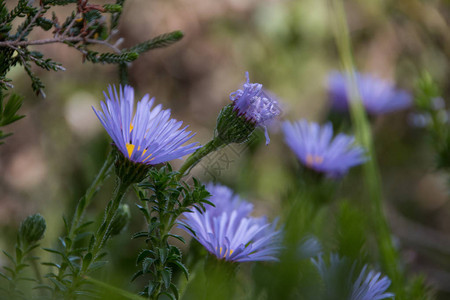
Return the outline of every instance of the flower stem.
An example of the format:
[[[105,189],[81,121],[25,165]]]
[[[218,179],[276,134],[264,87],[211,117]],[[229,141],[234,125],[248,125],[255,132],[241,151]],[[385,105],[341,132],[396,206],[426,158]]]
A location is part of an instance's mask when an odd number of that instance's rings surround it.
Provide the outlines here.
[[[179,179],[180,179],[184,176],[189,173],[190,169],[192,169],[202,158],[206,156],[210,153],[219,149],[226,145],[225,144],[222,140],[217,137],[215,137],[201,148],[198,149],[190,156],[188,158],[185,162],[181,167],[179,171]]]
[[[84,214],[85,210],[90,203],[93,197],[108,176],[112,168],[115,159],[114,155],[111,150],[104,163],[96,177],[89,187],[86,191],[84,196],[78,201],[76,209],[71,223],[68,232],[67,238],[70,242],[64,250],[66,257],[69,257],[74,247],[75,232],[81,221]],[[61,279],[63,278],[67,265],[63,264],[58,272],[58,278]]]
[[[65,299],[76,299],[75,291],[84,279],[86,274],[88,273],[91,265],[97,261],[98,257],[110,234],[111,224],[116,214],[120,204],[127,190],[131,183],[122,181],[118,178],[118,184],[115,190],[113,198],[108,204],[105,213],[104,219],[101,225],[95,235],[95,241],[93,245],[89,247],[89,252],[82,258],[82,267],[79,271],[74,273],[70,286],[66,293]]]
[[[109,233],[112,221],[127,190],[131,183],[124,183],[122,180],[118,179],[118,185],[116,188],[115,193],[113,199],[109,202],[105,212],[105,217],[95,236],[95,242],[92,248],[92,252],[93,260],[94,262],[99,252],[106,242],[108,238]]]
[[[84,214],[85,210],[89,205],[93,197],[109,174],[112,168],[115,158],[111,150],[99,172],[94,180],[86,191],[85,195],[81,198],[78,203],[69,229],[68,237],[72,242],[74,237],[75,231],[79,224]]]
[[[334,22],[333,26],[337,45],[343,66],[347,74],[348,84],[347,88],[350,92],[350,110],[353,124],[355,128],[356,136],[360,143],[367,150],[370,160],[364,164],[365,179],[368,190],[371,203],[371,217],[379,249],[379,253],[382,265],[385,271],[392,281],[394,290],[398,299],[404,299],[404,274],[401,272],[399,264],[399,255],[393,244],[390,230],[383,209],[380,174],[377,165],[370,126],[363,106],[360,97],[356,81],[349,31],[346,20],[346,16],[342,0],[331,0],[331,5]]]

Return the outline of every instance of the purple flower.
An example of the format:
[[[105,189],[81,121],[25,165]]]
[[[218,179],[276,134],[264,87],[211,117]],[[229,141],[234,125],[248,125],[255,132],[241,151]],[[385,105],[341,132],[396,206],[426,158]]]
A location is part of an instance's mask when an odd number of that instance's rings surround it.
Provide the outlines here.
[[[364,106],[368,113],[375,115],[388,113],[408,108],[412,103],[412,98],[410,94],[403,90],[396,89],[393,84],[368,74],[356,73],[356,83]],[[344,111],[348,109],[349,94],[347,91],[347,79],[344,74],[334,71],[329,76],[329,92],[333,107],[338,110]]]
[[[348,169],[356,165],[362,164],[366,159],[364,155],[364,148],[354,145],[354,137],[343,134],[338,134],[333,140],[333,129],[330,123],[321,126],[316,123],[309,123],[305,120],[301,120],[293,123],[287,121],[283,122],[282,126],[285,137],[285,141],[296,155],[303,165],[318,172],[324,173],[331,177],[339,177],[345,175],[348,171]]]
[[[137,163],[143,163],[148,165],[152,165],[172,160],[194,152],[197,148],[195,143],[182,146],[186,142],[192,138],[191,131],[185,131],[186,127],[180,129],[182,122],[178,122],[174,119],[170,119],[170,110],[163,110],[161,105],[158,105],[152,109],[154,98],[150,99],[148,94],[138,101],[135,113],[133,113],[134,107],[134,90],[131,86],[120,87],[118,93],[115,87],[108,86],[108,94],[104,93],[106,101],[101,103],[102,110],[93,110],[121,153],[130,160]]]
[[[390,279],[387,276],[381,277],[381,273],[372,271],[367,272],[367,265],[364,266],[359,274],[358,278],[353,283],[355,268],[356,264],[345,257],[340,257],[336,254],[331,254],[328,266],[320,255],[317,259],[312,259],[313,264],[315,265],[320,275],[325,286],[326,299],[336,299],[361,300],[380,300],[394,297],[394,294],[386,292],[391,283]]]
[[[276,222],[270,224],[265,217],[255,218],[249,215],[253,208],[253,204],[243,201],[228,188],[224,186],[209,184],[206,189],[212,194],[210,200],[215,206],[207,206],[203,214],[196,210],[192,212],[184,214],[185,219],[180,222],[183,229],[191,229],[195,232],[195,236],[190,230],[186,231],[202,244],[210,253],[214,254],[217,258],[235,262],[256,261],[277,261],[276,256],[280,248],[281,238],[281,231],[276,229]]]
[[[244,116],[250,122],[256,126],[263,127],[265,131],[266,143],[267,145],[270,141],[267,130],[267,127],[273,120],[277,116],[281,113],[277,100],[266,91],[263,89],[263,85],[258,83],[250,83],[248,71],[246,74],[246,83],[243,84],[243,89],[240,89],[230,94],[230,100],[233,100],[234,109],[238,114]]]
[[[389,298],[393,298],[394,294],[386,292],[391,283],[390,279],[387,276],[381,277],[381,273],[372,271],[367,272],[367,266],[364,266],[357,279],[353,285],[350,300],[379,300]]]

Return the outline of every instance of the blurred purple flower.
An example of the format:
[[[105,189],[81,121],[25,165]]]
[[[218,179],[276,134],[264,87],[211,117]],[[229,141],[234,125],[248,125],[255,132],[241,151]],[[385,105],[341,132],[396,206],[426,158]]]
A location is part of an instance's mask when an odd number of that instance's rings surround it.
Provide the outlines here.
[[[373,271],[366,273],[367,269],[367,265],[364,266],[357,279],[353,285],[350,300],[379,300],[389,298],[393,298],[394,294],[386,292],[391,283],[390,279],[387,276],[381,277],[381,273],[377,273]]]
[[[243,84],[243,89],[240,89],[230,94],[230,98],[233,102],[234,108],[237,113],[246,117],[247,120],[256,126],[263,127],[265,131],[266,143],[267,145],[270,141],[268,134],[267,127],[274,119],[277,116],[281,113],[277,100],[271,95],[263,89],[263,85],[258,83],[250,83],[248,71],[246,74],[246,83]]]
[[[340,257],[336,254],[331,254],[330,257],[329,264],[326,264],[321,255],[316,259],[311,260],[318,270],[323,282],[325,286],[325,293],[332,299],[365,300],[380,300],[394,297],[394,294],[386,292],[391,283],[390,279],[387,276],[381,277],[381,273],[372,271],[367,272],[367,265],[364,266],[359,274],[358,278],[353,282],[355,268],[356,264],[351,262],[348,258]]]
[[[364,106],[368,113],[375,115],[388,113],[408,108],[412,103],[412,98],[410,94],[404,90],[396,89],[393,84],[387,81],[380,79],[369,74],[356,73],[356,83]],[[338,110],[344,111],[348,109],[349,94],[347,91],[347,79],[345,75],[339,72],[333,71],[329,76],[328,80],[329,86],[329,92],[333,107]]]
[[[253,208],[252,204],[242,200],[227,187],[219,185],[208,184],[207,189],[212,195],[209,200],[216,206],[207,206],[203,214],[196,210],[182,215],[186,218],[181,221],[181,228],[194,230],[195,235],[189,230],[185,230],[204,246],[210,253],[214,254],[217,258],[235,262],[258,261],[275,261],[281,244],[281,230],[276,230],[276,222],[270,224],[265,217],[255,218],[249,215]]]
[[[293,124],[288,121],[283,122],[282,127],[285,137],[285,141],[301,162],[305,166],[318,172],[324,173],[331,177],[339,177],[345,175],[351,167],[361,164],[366,160],[364,148],[354,145],[354,137],[343,134],[338,134],[333,140],[333,129],[330,123],[321,126],[316,123],[309,123],[305,120],[301,120],[293,123]]]
[[[152,109],[154,98],[150,99],[148,94],[143,97],[137,104],[136,112],[133,115],[134,105],[134,90],[131,86],[120,87],[118,93],[115,87],[108,86],[108,94],[104,93],[106,101],[101,103],[102,110],[93,110],[121,153],[130,160],[137,163],[141,163],[152,165],[172,160],[194,152],[197,148],[195,143],[181,146],[186,142],[193,137],[190,131],[185,131],[186,127],[180,129],[182,122],[178,122],[174,119],[170,119],[170,110],[163,110],[161,105],[158,105]]]

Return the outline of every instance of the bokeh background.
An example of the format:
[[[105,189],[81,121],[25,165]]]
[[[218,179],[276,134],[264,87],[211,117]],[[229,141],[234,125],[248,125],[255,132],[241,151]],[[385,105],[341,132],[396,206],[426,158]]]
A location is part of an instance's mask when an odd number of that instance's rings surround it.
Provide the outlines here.
[[[217,115],[221,108],[230,101],[228,95],[242,85],[249,70],[251,82],[260,82],[277,96],[283,108],[282,118],[293,120],[302,118],[323,122],[329,117],[330,107],[326,86],[328,72],[341,68],[331,26],[328,1],[306,0],[299,1],[275,0],[189,0],[136,0],[126,3],[117,37],[124,37],[123,46],[127,47],[167,31],[182,30],[185,36],[181,41],[165,49],[156,50],[143,55],[129,66],[130,82],[135,88],[138,98],[148,93],[172,111],[173,117],[184,121],[196,135],[193,139],[203,144],[211,138]],[[44,54],[62,63],[68,71],[58,73],[35,70],[47,86],[45,99],[33,95],[29,80],[21,68],[13,69],[8,75],[15,83],[14,91],[26,97],[21,112],[27,116],[6,129],[15,133],[0,148],[0,249],[11,249],[18,224],[27,215],[39,212],[47,219],[48,230],[42,244],[48,246],[63,230],[62,214],[70,216],[77,201],[102,165],[110,146],[110,140],[93,113],[91,106],[98,107],[107,84],[118,84],[117,69],[112,66],[83,63],[80,53],[63,45],[48,45],[39,47]],[[372,119],[377,156],[380,165],[387,215],[405,266],[412,273],[423,273],[439,293],[440,299],[450,299],[450,211],[448,174],[435,171],[435,161],[429,137],[424,130],[412,125],[410,115],[413,109]],[[415,84],[422,71],[429,71],[441,89],[443,98],[448,104],[450,90],[450,7],[448,1],[395,0],[345,1],[357,68],[396,82],[399,87],[413,92]],[[209,157],[191,173],[206,182],[219,181],[231,187],[254,203],[259,213],[276,217],[280,209],[280,197],[294,180],[291,170],[297,162],[284,143],[277,124],[270,128],[271,144],[265,147],[262,134],[254,136],[248,146],[233,145]],[[125,234],[113,241],[115,248],[124,250],[117,253],[112,268],[121,271],[112,279],[122,286],[135,271],[134,260],[142,241],[129,241],[130,234],[139,230],[145,222],[135,206],[130,205],[133,218]],[[341,193],[357,202],[362,195],[360,170],[353,170],[343,183]],[[111,194],[115,179],[110,178],[91,206],[88,218],[99,218]],[[36,32],[33,39],[44,38],[48,33]],[[63,15],[71,11],[64,8],[57,12]],[[131,205],[135,199],[131,193],[128,201]],[[173,165],[180,166],[183,161],[174,161]],[[6,262],[0,257],[0,266]]]

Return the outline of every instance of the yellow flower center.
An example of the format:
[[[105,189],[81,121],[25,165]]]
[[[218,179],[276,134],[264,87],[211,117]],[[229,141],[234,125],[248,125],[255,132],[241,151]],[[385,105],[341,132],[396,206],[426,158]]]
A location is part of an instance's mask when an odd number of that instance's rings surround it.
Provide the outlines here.
[[[323,161],[324,160],[322,156],[317,155],[313,155],[309,154],[306,157],[306,165],[310,167],[314,165],[321,164]]]
[[[221,246],[219,250],[219,255],[223,258],[225,258],[227,255],[228,253],[228,256],[231,256],[234,251],[235,250],[230,249],[226,251],[222,254],[223,249]],[[217,246],[216,249],[217,251]]]
[[[128,153],[130,159],[135,148],[135,145],[128,143],[127,142],[126,146]],[[144,149],[141,156],[144,156],[147,151],[147,149]],[[139,145],[137,149],[138,151],[140,150],[140,146]],[[150,161],[154,159],[155,158],[151,158]],[[149,156],[150,157],[152,154],[149,155]]]

